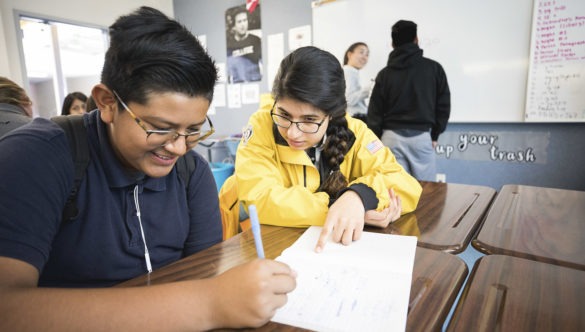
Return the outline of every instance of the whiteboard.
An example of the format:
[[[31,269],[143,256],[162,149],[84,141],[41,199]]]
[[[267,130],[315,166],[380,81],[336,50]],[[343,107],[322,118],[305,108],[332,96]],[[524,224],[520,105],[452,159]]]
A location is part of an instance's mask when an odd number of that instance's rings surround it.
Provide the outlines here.
[[[345,51],[353,42],[362,41],[369,45],[370,53],[369,63],[359,72],[363,85],[367,85],[386,64],[391,47],[391,27],[397,20],[404,19],[414,21],[418,26],[419,45],[424,51],[423,55],[439,62],[445,70],[450,87],[452,108],[450,122],[524,122],[530,44],[532,9],[532,0],[410,0],[337,0],[313,7],[313,45],[332,52],[341,62]]]
[[[525,120],[541,122],[580,122],[585,121],[585,0],[535,0],[530,53],[530,62],[528,80],[528,90],[526,98],[526,107]]]

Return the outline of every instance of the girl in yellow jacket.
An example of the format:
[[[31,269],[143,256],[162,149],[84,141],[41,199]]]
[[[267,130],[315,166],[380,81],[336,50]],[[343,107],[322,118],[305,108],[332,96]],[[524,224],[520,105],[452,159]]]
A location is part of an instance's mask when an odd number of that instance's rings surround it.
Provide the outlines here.
[[[334,56],[327,52],[314,47],[304,47],[296,50],[283,59],[273,85],[272,97],[263,96],[260,110],[251,116],[236,154],[235,176],[239,200],[246,208],[251,204],[256,205],[261,223],[281,226],[302,227],[313,225],[324,226],[316,250],[321,251],[328,238],[347,245],[360,238],[365,223],[384,228],[404,213],[413,211],[416,207],[422,190],[420,184],[399,165],[391,152],[362,121],[346,116],[345,82],[342,67]]]

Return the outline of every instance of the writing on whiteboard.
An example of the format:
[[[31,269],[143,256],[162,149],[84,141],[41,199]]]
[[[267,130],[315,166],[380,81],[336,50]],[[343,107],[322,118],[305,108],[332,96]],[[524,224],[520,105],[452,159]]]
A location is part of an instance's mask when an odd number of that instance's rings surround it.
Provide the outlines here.
[[[525,119],[529,121],[585,121],[585,99],[582,94],[585,89],[585,16],[575,14],[585,11],[585,2],[573,0],[556,0],[550,1],[536,0],[534,9],[533,26],[531,43],[530,64],[526,104]]]

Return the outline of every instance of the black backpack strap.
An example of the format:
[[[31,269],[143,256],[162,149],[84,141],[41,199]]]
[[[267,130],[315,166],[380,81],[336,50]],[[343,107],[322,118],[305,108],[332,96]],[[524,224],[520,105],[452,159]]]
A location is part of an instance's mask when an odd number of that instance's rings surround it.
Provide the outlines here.
[[[74,184],[63,210],[62,221],[71,221],[76,218],[78,214],[77,201],[77,196],[81,182],[84,176],[90,160],[89,149],[87,138],[87,132],[84,124],[82,115],[71,115],[67,116],[57,116],[50,119],[58,124],[64,131],[68,140],[75,169]]]
[[[189,182],[191,174],[195,171],[196,165],[194,157],[188,152],[188,153],[182,156],[177,160],[176,164],[176,168],[179,176],[183,181],[188,193]]]

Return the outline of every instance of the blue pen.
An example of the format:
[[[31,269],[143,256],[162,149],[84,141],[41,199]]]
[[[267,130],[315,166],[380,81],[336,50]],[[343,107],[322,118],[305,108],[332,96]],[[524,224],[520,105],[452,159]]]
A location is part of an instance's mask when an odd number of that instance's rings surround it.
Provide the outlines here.
[[[265,258],[260,229],[260,225],[257,212],[255,205],[251,205],[248,207],[252,230],[254,238],[257,254],[259,258]]]

